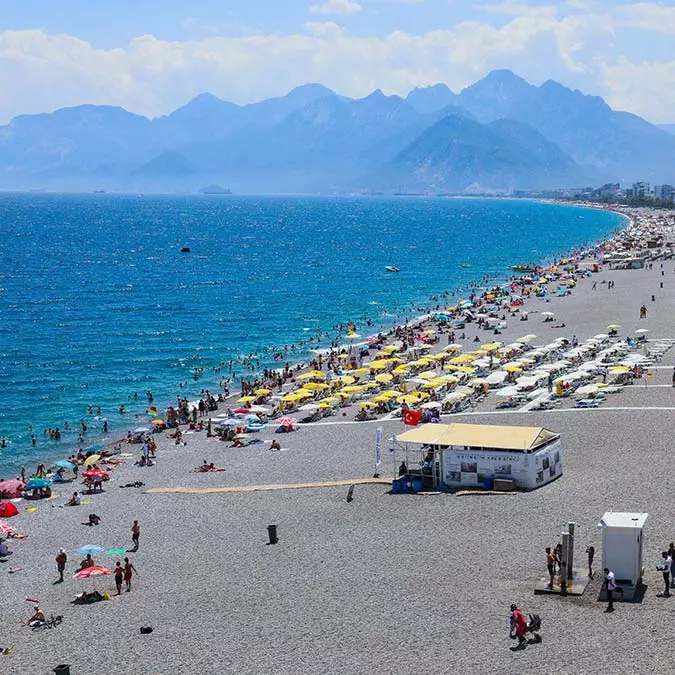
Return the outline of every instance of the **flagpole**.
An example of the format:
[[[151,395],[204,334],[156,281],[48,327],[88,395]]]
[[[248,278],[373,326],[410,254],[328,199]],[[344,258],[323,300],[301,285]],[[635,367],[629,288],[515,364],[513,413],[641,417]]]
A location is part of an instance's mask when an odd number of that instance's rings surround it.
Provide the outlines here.
[[[375,464],[373,478],[379,478],[380,476],[378,470],[381,463],[381,447],[382,431],[382,427],[378,427],[376,431],[375,448]]]

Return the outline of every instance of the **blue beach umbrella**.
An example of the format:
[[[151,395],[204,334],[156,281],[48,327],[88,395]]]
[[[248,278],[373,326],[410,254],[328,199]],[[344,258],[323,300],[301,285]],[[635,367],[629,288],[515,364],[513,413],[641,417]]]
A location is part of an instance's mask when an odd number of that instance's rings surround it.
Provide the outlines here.
[[[33,478],[26,484],[25,489],[30,490],[44,488],[50,485],[50,481],[48,481],[42,478]]]
[[[62,468],[72,469],[75,465],[71,462],[67,460],[58,460],[55,462],[55,466]]]
[[[85,452],[96,452],[105,449],[106,446],[103,444],[95,444],[85,448]]]
[[[105,549],[102,547],[97,545],[87,544],[77,549],[76,553],[80,555],[94,555],[104,551]]]

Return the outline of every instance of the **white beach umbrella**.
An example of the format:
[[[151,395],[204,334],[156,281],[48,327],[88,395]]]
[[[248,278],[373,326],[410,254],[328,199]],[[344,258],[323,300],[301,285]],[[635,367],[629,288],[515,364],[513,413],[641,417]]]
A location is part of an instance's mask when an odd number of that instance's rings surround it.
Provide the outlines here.
[[[299,411],[314,412],[320,409],[320,406],[317,404],[313,404],[309,403],[311,404],[306,404],[298,408]]]
[[[515,342],[519,343],[528,344],[535,340],[537,336],[533,334],[530,334],[517,338]]]
[[[635,334],[645,334],[649,332],[649,330],[647,329],[642,328],[640,329],[635,330]]]
[[[555,315],[555,313],[550,311],[544,311],[546,312],[541,312],[541,316],[550,317],[554,317]]]
[[[594,337],[595,339],[603,341],[607,340],[610,337],[606,334],[602,333],[598,334],[597,333]]]
[[[505,387],[500,389],[496,392],[497,398],[501,399],[510,398],[516,397],[521,395],[521,392],[515,387]]]
[[[490,385],[494,385],[501,384],[506,378],[508,374],[504,371],[497,371],[489,374],[484,380]]]
[[[426,402],[428,403],[424,403],[420,406],[422,410],[429,409],[438,409],[442,407],[442,404],[439,402]]]

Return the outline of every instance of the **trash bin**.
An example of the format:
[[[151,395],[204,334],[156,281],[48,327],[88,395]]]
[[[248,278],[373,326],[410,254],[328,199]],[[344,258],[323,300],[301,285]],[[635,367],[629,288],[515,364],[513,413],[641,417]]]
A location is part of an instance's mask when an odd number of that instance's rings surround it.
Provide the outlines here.
[[[70,666],[66,664],[62,664],[57,666],[53,669],[53,672],[57,675],[70,675]]]
[[[421,491],[423,487],[423,479],[420,477],[414,477],[411,482],[412,492],[417,493]]]
[[[493,490],[494,486],[494,476],[490,475],[486,475],[484,478],[483,485],[486,491],[487,490]]]

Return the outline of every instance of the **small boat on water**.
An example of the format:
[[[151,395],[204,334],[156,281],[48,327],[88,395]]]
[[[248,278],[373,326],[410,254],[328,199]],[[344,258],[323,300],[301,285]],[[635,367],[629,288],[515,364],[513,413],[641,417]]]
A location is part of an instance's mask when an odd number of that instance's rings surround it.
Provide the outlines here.
[[[465,264],[461,264],[461,267],[464,268],[470,268],[472,267],[471,264],[463,263]]]
[[[181,253],[189,253],[191,250],[189,246],[183,246],[180,250]]]
[[[389,272],[398,272],[400,271],[398,267],[392,266],[386,266],[385,269]]]

